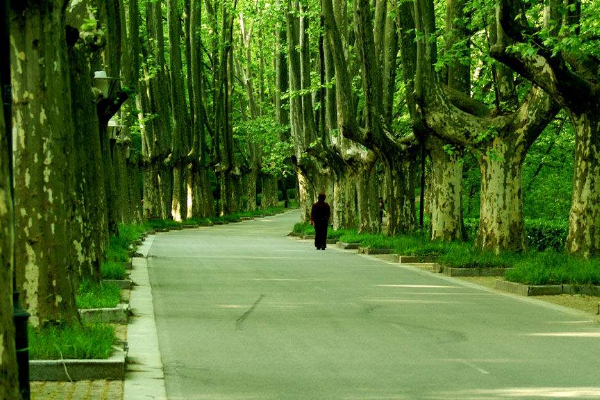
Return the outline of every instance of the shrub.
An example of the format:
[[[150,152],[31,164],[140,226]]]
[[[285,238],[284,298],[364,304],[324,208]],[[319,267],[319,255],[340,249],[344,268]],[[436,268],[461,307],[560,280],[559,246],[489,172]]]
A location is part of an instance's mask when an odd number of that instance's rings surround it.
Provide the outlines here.
[[[568,221],[534,219],[525,221],[527,238],[528,244],[531,249],[535,249],[541,251],[548,249],[553,249],[559,251],[564,249],[568,232]]]
[[[100,308],[115,308],[120,302],[121,289],[117,284],[111,283],[97,283],[89,280],[85,280],[80,284],[76,298],[77,305],[79,309]]]
[[[112,347],[117,341],[114,328],[110,325],[94,324],[86,326],[50,326],[37,330],[29,326],[29,333],[30,359],[106,359],[112,354]]]
[[[558,220],[532,219],[525,219],[525,225],[526,235],[528,247],[533,250],[543,251],[547,249],[553,249],[559,251],[564,249],[568,232],[568,221]],[[479,223],[479,219],[474,218],[464,219],[465,232],[470,240],[476,238]]]

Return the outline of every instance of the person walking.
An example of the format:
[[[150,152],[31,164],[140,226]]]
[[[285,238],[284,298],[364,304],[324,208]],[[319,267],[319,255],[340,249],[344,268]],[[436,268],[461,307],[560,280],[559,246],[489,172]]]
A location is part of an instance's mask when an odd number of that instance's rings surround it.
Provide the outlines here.
[[[315,246],[317,250],[325,250],[327,239],[327,230],[331,212],[329,204],[325,201],[326,197],[325,193],[319,193],[317,202],[313,204],[311,212],[311,225],[313,225],[315,229]]]
[[[382,232],[383,220],[384,213],[386,212],[383,198],[381,197],[379,197],[379,203],[378,201],[379,209],[379,216],[378,225],[379,233],[381,233]]]

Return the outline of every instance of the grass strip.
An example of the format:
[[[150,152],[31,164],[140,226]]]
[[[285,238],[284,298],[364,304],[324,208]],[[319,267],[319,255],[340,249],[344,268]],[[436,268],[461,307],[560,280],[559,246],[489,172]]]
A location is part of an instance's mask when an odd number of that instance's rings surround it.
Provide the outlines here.
[[[541,252],[532,252],[514,264],[514,268],[506,272],[505,276],[509,281],[532,285],[566,284],[589,285],[600,285],[600,260],[596,259],[587,260],[577,257],[551,250]]]
[[[80,326],[48,326],[39,330],[29,327],[29,350],[31,359],[42,360],[69,359],[105,359],[109,358],[112,352],[112,347],[117,341],[114,328],[110,325],[98,324]]]
[[[101,266],[101,275],[102,279],[117,280],[121,280],[125,279],[126,273],[126,269],[124,264],[119,262],[104,262]]]
[[[98,283],[88,280],[84,280],[80,285],[76,299],[77,305],[79,309],[104,308],[114,308],[121,302],[121,289],[117,284],[102,282]]]

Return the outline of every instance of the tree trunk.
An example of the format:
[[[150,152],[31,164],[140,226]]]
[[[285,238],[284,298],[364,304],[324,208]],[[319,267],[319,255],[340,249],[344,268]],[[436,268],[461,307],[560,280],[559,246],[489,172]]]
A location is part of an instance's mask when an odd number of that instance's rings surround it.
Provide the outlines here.
[[[427,142],[431,156],[432,166],[432,176],[430,180],[429,201],[429,210],[431,214],[431,240],[451,241],[463,239],[462,198],[462,179],[463,165],[461,161],[461,153],[457,151],[451,155],[444,150],[442,142],[434,137],[430,137]]]
[[[105,190],[103,178],[104,174],[100,140],[100,133],[96,102],[90,89],[92,87],[91,74],[88,58],[89,52],[81,42],[69,48],[69,55],[72,110],[73,119],[75,126],[74,170],[76,174],[76,197],[75,221],[81,221],[81,224],[75,223],[71,225],[74,249],[78,254],[76,269],[79,279],[91,279],[96,281],[100,280],[100,265],[108,239],[108,232]]]
[[[246,209],[252,211],[257,209],[256,199],[257,195],[257,189],[258,171],[255,169],[251,169],[244,177],[244,187],[245,197],[247,198]]]
[[[169,54],[171,78],[171,97],[173,124],[172,147],[173,181],[172,216],[175,221],[180,221],[188,215],[186,209],[187,205],[185,179],[184,175],[185,169],[184,159],[187,155],[189,151],[189,118],[185,98],[184,81],[180,42],[181,40],[181,27],[180,16],[177,0],[168,0],[168,11],[167,15],[169,36]]]
[[[494,251],[497,255],[502,251],[520,251],[524,249],[526,241],[524,224],[523,199],[521,186],[522,174],[522,166],[525,154],[523,144],[517,141],[505,140],[499,137],[491,142],[486,152],[479,155],[479,164],[482,177],[481,182],[480,218],[478,233],[475,243],[475,249]]]
[[[137,107],[139,111],[138,118],[140,126],[142,142],[142,151],[141,155],[143,164],[143,216],[147,219],[161,219],[161,208],[157,162],[159,161],[157,154],[157,145],[158,139],[155,121],[149,120],[152,110],[150,103],[150,80],[146,66],[144,69],[144,79],[139,82],[139,92],[137,98]]]
[[[273,176],[269,175],[265,175],[262,179],[263,183],[262,187],[261,206],[262,209],[267,209],[271,207],[278,207],[278,193],[277,178]]]
[[[12,180],[9,162],[11,155],[9,151],[9,134],[5,120],[5,109],[10,115],[9,107],[2,107],[0,111],[0,399],[20,399],[15,344],[15,329],[13,319],[13,287],[15,226],[13,202]],[[0,88],[4,88],[3,75],[4,67],[0,71]],[[1,9],[1,13],[7,10]],[[1,46],[5,45],[3,40]],[[3,60],[2,63],[9,61]]]
[[[334,186],[332,210],[333,211],[332,220],[334,229],[354,229],[357,227],[356,212],[356,205],[357,171],[353,166],[346,166],[339,169],[336,173],[336,178],[334,182]]]
[[[600,185],[600,108],[597,103],[596,106],[585,112],[579,113],[571,112],[571,118],[576,135],[574,172],[572,200],[569,218],[569,230],[566,247],[568,252],[575,254],[580,254],[587,258],[600,254],[600,193],[598,189]]]
[[[15,209],[19,210],[16,222],[16,251],[19,287],[23,293],[28,310],[31,315],[30,322],[35,328],[48,323],[79,323],[79,317],[75,303],[74,290],[72,278],[73,268],[70,252],[70,240],[68,223],[71,217],[67,204],[71,203],[71,172],[68,155],[73,151],[68,146],[74,130],[71,114],[70,84],[65,33],[65,14],[62,1],[49,1],[42,3],[12,3],[11,24],[13,52],[11,58],[13,77],[15,152]]]
[[[374,160],[372,161],[363,162],[358,172],[357,197],[358,210],[357,210],[359,219],[358,224],[358,229],[359,233],[368,233],[377,232],[379,228],[378,216],[379,212],[378,200],[379,194],[377,190],[378,186],[377,181],[377,177]]]
[[[158,117],[153,121],[155,136],[155,154],[157,167],[161,210],[161,218],[166,219],[172,218],[173,175],[172,166],[172,157],[169,157],[171,145],[171,117],[169,100],[168,77],[166,68],[163,26],[163,18],[161,0],[147,3],[146,16],[146,21],[148,36],[149,53],[154,57],[156,69],[155,73],[149,81],[151,110],[152,115],[157,113]]]
[[[414,154],[409,154],[405,156],[389,154],[384,155],[384,165],[388,198],[384,199],[388,213],[388,229],[387,234],[391,236],[400,233],[408,232],[414,230],[416,226],[415,199],[416,160]]]

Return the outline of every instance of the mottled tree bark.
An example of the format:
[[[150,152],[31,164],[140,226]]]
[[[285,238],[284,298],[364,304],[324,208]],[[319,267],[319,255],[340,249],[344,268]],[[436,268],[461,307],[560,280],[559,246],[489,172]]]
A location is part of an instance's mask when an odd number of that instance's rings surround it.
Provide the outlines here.
[[[9,133],[5,122],[9,119],[10,115],[5,116],[4,111],[7,107],[1,107],[0,112],[0,399],[20,399],[15,344],[15,329],[13,319],[13,285],[15,226],[13,203],[12,179],[9,164],[9,159],[12,155],[9,150]],[[4,77],[8,82],[8,78],[2,75],[8,69],[2,68],[0,72],[0,88],[4,88]],[[0,12],[6,11],[1,4]],[[0,100],[4,103],[4,97],[0,95]],[[8,27],[1,27],[2,31]],[[4,41],[0,45],[5,46]],[[3,59],[3,63],[9,61]]]
[[[96,101],[91,89],[92,87],[91,72],[88,59],[91,51],[81,38],[77,43],[69,48],[69,54],[71,93],[71,106],[74,124],[74,168],[76,189],[76,208],[75,219],[80,218],[81,224],[71,224],[71,230],[73,237],[73,248],[77,255],[75,269],[80,279],[91,279],[96,281],[100,279],[100,266],[108,240],[107,208],[104,181],[104,172],[101,149],[99,121],[96,106]]]
[[[29,322],[35,327],[50,323],[78,323],[79,317],[75,303],[73,281],[73,266],[70,254],[70,240],[68,223],[71,216],[68,206],[72,190],[69,186],[71,170],[68,155],[73,151],[68,146],[74,130],[71,114],[70,84],[65,33],[65,11],[63,1],[49,1],[41,3],[12,3],[11,24],[13,53],[11,53],[13,97],[13,122],[15,138],[15,208],[17,212],[16,251],[18,283],[31,317]]]
[[[418,53],[415,91],[418,102],[417,109],[426,125],[438,135],[461,146],[465,146],[478,155],[482,177],[480,224],[475,248],[497,252],[505,250],[519,251],[525,248],[525,238],[521,183],[521,169],[527,150],[560,109],[540,88],[533,87],[514,112],[507,114],[495,115],[485,111],[485,106],[480,114],[469,106],[469,98],[462,100],[445,90],[440,84],[434,72],[436,48],[431,38],[435,31],[433,4],[431,0],[416,0],[415,5]],[[486,136],[481,139],[482,131]]]
[[[555,53],[537,38],[537,32],[532,32],[523,12],[525,5],[519,0],[500,0],[498,14],[500,24],[506,34],[507,38],[500,37],[491,50],[491,55],[541,88],[569,112],[576,136],[572,203],[569,218],[569,232],[566,245],[567,251],[587,257],[600,254],[600,193],[597,189],[600,184],[600,114],[600,79],[598,75],[600,68],[600,61],[586,54],[571,54],[567,51]],[[568,36],[580,35],[580,28],[577,16],[570,12],[565,12],[562,18],[545,18],[550,33],[555,35],[559,32],[562,21],[568,21],[575,29],[562,33]],[[518,52],[508,51],[508,46],[514,42],[523,43],[528,40],[523,33],[527,30],[527,37],[534,39],[537,52],[532,55]],[[557,11],[564,6],[562,2],[551,1],[547,10],[547,16],[558,15]]]
[[[173,176],[171,150],[171,117],[169,100],[168,75],[164,56],[165,52],[161,0],[146,4],[146,21],[149,43],[149,52],[155,60],[155,74],[151,75],[149,83],[150,91],[151,113],[157,115],[154,124],[156,147],[155,154],[156,160],[161,208],[161,218],[166,219],[172,218]]]
[[[177,0],[168,0],[167,14],[169,37],[169,53],[171,84],[172,123],[173,125],[172,144],[173,182],[172,215],[174,220],[180,221],[187,216],[187,205],[184,175],[185,164],[184,159],[189,151],[190,124],[185,98],[184,81],[180,44],[181,38],[181,29],[180,14]]]

